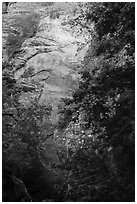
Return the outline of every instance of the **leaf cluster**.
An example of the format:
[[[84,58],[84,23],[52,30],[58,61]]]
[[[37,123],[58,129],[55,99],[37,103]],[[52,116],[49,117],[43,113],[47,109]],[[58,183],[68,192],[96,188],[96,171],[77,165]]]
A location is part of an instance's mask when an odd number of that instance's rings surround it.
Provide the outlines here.
[[[69,139],[69,148],[73,150],[70,156],[70,165],[72,168],[73,173],[71,177],[72,185],[69,196],[76,200],[81,196],[81,200],[94,201],[134,201],[134,130],[134,126],[135,86],[135,61],[134,57],[135,51],[135,35],[134,25],[135,15],[135,4],[127,2],[118,3],[120,2],[112,3],[105,2],[92,4],[87,13],[87,18],[88,22],[94,22],[97,40],[96,41],[97,43],[94,54],[90,52],[88,53],[88,63],[84,61],[85,65],[84,70],[81,71],[81,80],[79,83],[79,88],[74,92],[72,100],[67,100],[63,109],[64,125],[66,126],[67,119],[69,124],[73,122],[73,129],[71,125],[71,139]],[[81,133],[76,138],[75,126],[78,125],[81,129]],[[83,182],[80,187],[80,182],[87,177],[88,181]],[[96,59],[94,66],[89,61],[93,62]],[[70,132],[65,138],[70,138]],[[75,145],[75,149],[71,148]],[[70,125],[67,126],[70,130]]]

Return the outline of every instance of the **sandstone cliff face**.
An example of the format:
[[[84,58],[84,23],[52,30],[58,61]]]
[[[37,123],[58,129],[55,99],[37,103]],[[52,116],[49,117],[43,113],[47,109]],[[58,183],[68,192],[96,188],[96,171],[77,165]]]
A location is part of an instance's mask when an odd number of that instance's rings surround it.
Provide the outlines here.
[[[14,70],[15,77],[19,83],[25,83],[31,86],[37,87],[37,89],[34,93],[23,95],[21,99],[22,102],[28,103],[32,100],[37,96],[39,96],[39,104],[46,104],[50,103],[53,107],[52,122],[56,123],[58,117],[56,113],[57,113],[57,105],[61,98],[67,97],[71,97],[72,91],[77,85],[77,83],[79,76],[78,74],[79,68],[88,48],[88,42],[87,44],[88,37],[85,33],[81,33],[81,35],[78,35],[78,27],[71,29],[67,23],[67,20],[74,17],[72,12],[70,16],[66,10],[69,5],[69,8],[73,8],[73,4],[66,3],[64,11],[61,7],[61,3],[53,3],[56,5],[42,7],[44,6],[39,3],[25,3],[20,3],[12,4],[8,9],[8,14],[5,14],[3,18],[3,40],[6,33],[7,28],[9,26],[15,16],[23,15],[32,11],[36,12],[40,14],[40,20],[37,32],[35,36],[25,40],[21,48],[22,52],[15,59],[15,63],[16,67],[21,67],[17,70]],[[60,8],[55,16],[51,15],[50,9],[53,8],[53,14],[55,14],[54,8]]]

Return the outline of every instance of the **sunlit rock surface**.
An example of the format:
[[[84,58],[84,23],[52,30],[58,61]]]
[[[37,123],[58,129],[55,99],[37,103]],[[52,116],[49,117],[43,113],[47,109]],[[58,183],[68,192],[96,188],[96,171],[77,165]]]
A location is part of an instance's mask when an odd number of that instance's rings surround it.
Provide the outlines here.
[[[79,68],[88,48],[88,44],[87,42],[88,36],[84,33],[77,35],[78,31],[76,27],[72,29],[67,25],[67,19],[69,15],[66,8],[67,8],[69,4],[69,9],[74,7],[72,3],[68,4],[63,4],[66,10],[60,12],[59,16],[52,18],[47,10],[52,8],[51,6],[47,7],[44,7],[37,3],[24,3],[17,3],[10,6],[8,10],[8,14],[5,14],[3,18],[3,35],[6,35],[6,31],[5,22],[8,21],[9,25],[15,15],[21,15],[26,14],[32,11],[40,13],[41,19],[39,25],[38,30],[35,36],[26,40],[22,45],[22,52],[19,57],[15,59],[16,68],[23,64],[22,68],[17,71],[15,69],[15,77],[19,82],[24,82],[30,85],[35,83],[40,91],[36,93],[28,94],[23,95],[21,100],[26,103],[34,99],[35,95],[40,94],[39,100],[39,104],[46,104],[50,103],[53,107],[52,120],[53,123],[56,123],[58,117],[57,114],[57,105],[61,98],[68,97],[72,97],[72,91],[77,85],[78,78],[80,77],[78,73]],[[57,3],[57,8],[62,7],[61,3]],[[70,16],[73,18],[73,11]]]
[[[43,153],[40,156],[41,161],[49,172],[52,172],[52,176],[49,176],[50,183],[55,183],[58,178],[63,178],[64,172],[58,168],[61,162],[57,154],[57,149],[61,149],[57,145],[56,139],[57,133],[54,128],[58,119],[58,104],[62,98],[68,97],[72,97],[72,92],[77,86],[79,76],[78,72],[81,66],[81,63],[88,49],[88,42],[89,38],[87,34],[83,32],[79,35],[79,27],[70,28],[68,21],[69,20],[74,17],[74,11],[77,3],[55,3],[51,6],[47,6],[46,2],[41,3],[33,2],[18,2],[9,6],[6,13],[4,13],[2,18],[3,48],[3,57],[6,61],[7,58],[5,50],[5,40],[8,33],[8,30],[11,26],[13,21],[17,16],[21,17],[26,14],[31,14],[31,12],[37,12],[40,16],[40,20],[37,32],[36,32],[35,36],[25,40],[21,47],[21,52],[16,56],[14,61],[15,67],[14,72],[14,76],[17,80],[17,83],[22,87],[33,90],[29,93],[28,91],[22,93],[20,100],[21,103],[26,106],[31,104],[34,99],[38,99],[38,104],[51,104],[52,106],[51,123],[49,123],[49,129],[46,121],[46,127],[45,138],[49,134],[54,135],[46,140]]]

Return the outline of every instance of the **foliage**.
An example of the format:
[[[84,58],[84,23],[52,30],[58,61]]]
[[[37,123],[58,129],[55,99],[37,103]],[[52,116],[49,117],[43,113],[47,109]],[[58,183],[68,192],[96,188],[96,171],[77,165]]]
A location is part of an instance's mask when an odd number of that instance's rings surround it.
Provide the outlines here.
[[[29,185],[31,195],[36,199],[35,196],[39,196],[39,199],[45,198],[45,190],[43,195],[38,195],[35,191],[39,182],[39,187],[42,191],[43,187],[40,187],[42,179],[44,188],[48,188],[48,184],[46,180],[45,172],[47,171],[49,176],[49,171],[45,168],[43,160],[41,159],[41,155],[44,153],[46,140],[50,137],[49,132],[49,124],[51,127],[49,116],[50,118],[51,108],[50,106],[40,106],[37,104],[37,100],[32,103],[29,107],[24,104],[20,104],[20,97],[23,92],[14,77],[11,71],[10,64],[3,64],[3,119],[3,135],[2,137],[3,141],[2,147],[3,145],[3,173],[4,171],[3,177],[5,174],[10,175],[16,176],[24,180],[28,187]],[[33,177],[37,176],[37,180]],[[7,191],[3,194],[8,193]]]
[[[14,66],[11,62],[15,54],[19,52],[23,42],[28,38],[34,36],[38,25],[37,17],[27,16],[15,19],[13,26],[8,36],[6,46],[8,52],[11,59],[10,63],[3,63],[3,169],[5,173],[22,179],[34,201],[38,201],[52,198],[56,201],[122,202],[129,202],[134,201],[134,175],[135,171],[134,162],[134,120],[135,92],[134,88],[135,78],[134,76],[135,58],[135,29],[134,24],[135,18],[134,3],[126,2],[103,2],[97,3],[79,3],[79,7],[71,11],[78,15],[68,24],[75,26],[80,25],[80,28],[88,30],[92,36],[91,45],[81,68],[79,86],[73,93],[73,98],[64,99],[60,106],[60,119],[58,124],[55,141],[55,150],[60,163],[53,164],[55,173],[51,171],[51,166],[47,164],[51,156],[49,151],[49,158],[48,159],[45,150],[48,145],[47,139],[55,133],[50,120],[51,106],[39,106],[37,99],[28,106],[20,100],[24,92],[30,93],[36,90],[28,88],[24,90],[23,85],[19,85],[13,75]],[[57,2],[54,10],[56,11],[52,17],[58,17],[63,10]],[[25,77],[30,75],[32,70],[29,69],[30,73],[24,73]],[[68,4],[64,3],[65,13]],[[50,10],[52,12],[52,4]],[[19,23],[23,20],[24,23]]]
[[[84,62],[85,67],[81,74],[81,80],[79,84],[79,88],[74,92],[72,100],[65,100],[65,108],[61,110],[62,115],[59,124],[60,128],[65,128],[69,121],[70,122],[68,128],[72,134],[66,134],[66,139],[69,143],[69,149],[71,150],[70,159],[70,164],[73,172],[71,180],[72,183],[70,192],[73,192],[72,198],[75,199],[79,197],[84,200],[91,201],[134,201],[134,107],[135,103],[134,96],[134,74],[134,52],[134,36],[134,20],[135,18],[134,3],[108,3],[98,3],[90,4],[87,14],[87,18],[88,22],[94,22],[96,34],[96,42],[95,51],[93,54],[90,50],[87,57]],[[77,134],[76,130],[76,126],[80,126],[80,133]],[[90,61],[93,62],[94,58],[96,59],[96,63],[91,65]],[[72,185],[75,180],[76,184]],[[80,187],[80,182],[83,185]]]

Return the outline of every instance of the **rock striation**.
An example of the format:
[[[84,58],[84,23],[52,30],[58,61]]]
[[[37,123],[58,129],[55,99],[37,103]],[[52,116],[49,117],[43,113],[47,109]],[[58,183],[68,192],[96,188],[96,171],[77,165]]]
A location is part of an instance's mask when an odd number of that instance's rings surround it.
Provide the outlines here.
[[[37,31],[34,36],[27,38],[22,44],[19,51],[13,60],[14,64],[12,71],[19,87],[23,90],[20,102],[24,105],[30,105],[35,98],[39,104],[50,104],[52,107],[51,124],[49,120],[46,124],[46,130],[44,133],[46,139],[48,134],[54,136],[47,139],[44,145],[44,149],[39,158],[43,166],[48,170],[50,183],[58,183],[57,178],[64,178],[65,171],[59,169],[58,167],[61,163],[59,156],[57,155],[57,151],[59,148],[55,137],[59,133],[55,129],[58,118],[58,105],[62,98],[72,97],[72,91],[76,88],[80,76],[78,72],[80,68],[89,46],[88,41],[89,39],[87,33],[83,32],[80,35],[78,26],[71,28],[68,21],[74,18],[74,10],[77,3],[55,3],[50,5],[45,2],[41,3],[35,2],[16,2],[16,3],[9,5],[5,13],[3,13],[2,23],[3,39],[3,57],[6,62],[7,59],[5,42],[9,31],[12,26],[15,18],[30,14],[32,12],[40,15],[40,19]],[[16,116],[18,112],[12,108],[11,112]],[[10,124],[11,120],[6,118],[5,120]],[[32,90],[29,93],[28,90]]]
[[[41,15],[39,26],[35,36],[25,40],[25,41],[22,45],[20,54],[15,58],[15,68],[14,73],[15,77],[19,83],[25,83],[29,85],[37,86],[38,90],[41,90],[36,93],[23,95],[21,100],[24,102],[28,102],[33,99],[35,95],[39,94],[39,104],[51,104],[53,108],[52,121],[54,123],[56,123],[58,117],[56,113],[57,113],[57,106],[59,101],[63,98],[67,97],[71,97],[72,91],[77,85],[78,78],[80,77],[78,73],[80,67],[88,48],[88,36],[85,37],[85,33],[77,34],[77,28],[70,29],[69,25],[67,23],[67,19],[73,18],[73,14],[71,17],[65,9],[63,12],[58,9],[59,14],[54,17],[49,14],[51,14],[50,9],[53,9],[53,14],[55,5],[60,9],[63,3],[58,3],[53,6],[48,6],[43,7],[41,3],[17,2],[16,4],[12,4],[8,9],[8,13],[3,15],[3,40],[7,34],[7,29],[10,25],[15,16],[27,14],[33,10]],[[72,5],[65,3],[71,7],[73,7],[73,3]]]

